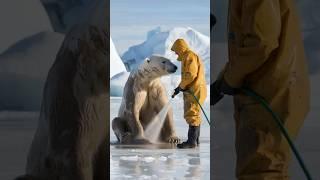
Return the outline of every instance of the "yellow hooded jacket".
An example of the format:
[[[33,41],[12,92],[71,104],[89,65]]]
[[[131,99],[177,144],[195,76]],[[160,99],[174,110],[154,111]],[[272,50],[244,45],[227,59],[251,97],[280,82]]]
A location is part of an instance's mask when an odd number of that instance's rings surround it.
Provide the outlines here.
[[[226,65],[223,74],[225,81],[232,87],[236,88],[245,86],[251,88],[266,99],[273,109],[283,120],[292,138],[296,136],[309,110],[309,81],[299,20],[293,0],[229,0],[229,21],[228,25],[229,53],[229,61]],[[234,97],[235,109],[236,131],[237,163],[237,178],[241,180],[248,179],[288,179],[289,148],[288,144],[281,134],[279,129],[274,122],[270,114],[258,103],[250,97],[240,94]]]
[[[204,68],[202,60],[194,52],[190,50],[186,42],[182,39],[177,39],[173,45],[171,49],[178,54],[178,60],[181,61],[181,81],[179,87],[185,90],[190,90],[198,98],[200,103],[203,104],[206,98],[207,93]],[[199,126],[201,123],[201,116],[200,108],[193,96],[186,92],[184,92],[184,117],[189,125],[195,126]]]

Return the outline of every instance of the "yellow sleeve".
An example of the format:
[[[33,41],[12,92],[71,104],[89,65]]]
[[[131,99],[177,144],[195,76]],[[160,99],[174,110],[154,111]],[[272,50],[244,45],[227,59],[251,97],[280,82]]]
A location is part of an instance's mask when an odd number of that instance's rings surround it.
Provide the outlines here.
[[[196,55],[190,54],[183,60],[182,61],[182,72],[181,81],[179,87],[183,89],[186,89],[189,84],[193,82],[193,80],[197,77],[198,71],[198,64]]]
[[[242,39],[240,45],[235,45],[234,50],[229,57],[229,61],[226,66],[224,77],[228,84],[232,87],[236,88],[241,87],[244,80],[247,75],[253,72],[263,65],[270,57],[270,55],[279,45],[278,41],[280,36],[281,30],[281,17],[279,0],[246,0],[242,2],[242,14],[238,20],[232,19],[232,20],[241,22],[241,29],[236,30],[241,33]]]

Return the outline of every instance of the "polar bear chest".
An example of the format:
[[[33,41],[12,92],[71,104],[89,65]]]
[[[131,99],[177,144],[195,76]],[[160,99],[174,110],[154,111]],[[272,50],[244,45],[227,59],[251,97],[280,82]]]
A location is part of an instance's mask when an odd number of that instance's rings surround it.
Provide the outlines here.
[[[162,106],[161,102],[163,101],[162,97],[161,91],[159,88],[160,87],[153,87],[153,86],[149,88],[147,92],[147,96],[143,105],[140,111],[140,119],[142,123],[146,125],[150,123],[153,119],[160,111]]]

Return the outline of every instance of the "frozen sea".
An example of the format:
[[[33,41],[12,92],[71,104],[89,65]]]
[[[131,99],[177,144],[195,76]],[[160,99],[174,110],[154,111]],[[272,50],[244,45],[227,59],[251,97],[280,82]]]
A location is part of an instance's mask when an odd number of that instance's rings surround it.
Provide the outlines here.
[[[232,117],[232,111],[228,109],[214,109],[213,113],[215,129],[213,129],[214,141],[211,153],[213,160],[210,164],[209,143],[209,129],[204,121],[201,133],[201,145],[198,149],[192,150],[161,149],[134,148],[119,148],[115,146],[111,146],[110,163],[111,167],[110,171],[112,179],[209,179],[209,177],[216,180],[231,180],[235,179],[234,172],[235,163],[234,140],[234,125]],[[39,112],[30,112],[0,111],[0,180],[11,180],[15,177],[24,173],[26,157],[38,120]],[[317,138],[320,137],[319,111],[320,107],[317,103],[320,99],[316,99],[313,104],[307,119],[296,141],[297,146],[303,157],[314,178],[319,180],[320,174],[320,144]],[[174,111],[175,122],[179,137],[186,138],[186,134],[187,126],[182,118],[182,103],[179,99],[173,107]],[[300,180],[305,179],[295,159],[293,159],[290,173],[293,180]],[[117,111],[120,101],[119,99],[112,99],[111,113],[115,115]],[[110,132],[111,141],[116,141],[112,131]],[[209,176],[210,166],[214,173]],[[313,92],[320,92],[318,88]],[[228,101],[227,97],[224,101]],[[208,112],[206,104],[206,111]]]
[[[165,149],[159,149],[155,146],[146,148],[144,147],[136,148],[119,148],[115,146],[110,147],[111,154],[110,155],[110,174],[112,179],[209,179],[210,162],[209,145],[209,127],[208,127],[205,121],[201,130],[201,147],[194,150],[178,150],[167,147],[160,147]],[[11,180],[20,175],[24,174],[26,158],[33,136],[37,126],[39,112],[0,111],[0,180]],[[177,99],[174,105],[174,115],[178,136],[182,138],[186,138],[187,126],[182,117],[182,101]],[[117,98],[111,98],[111,118],[115,116],[118,110],[121,100]],[[110,132],[111,141],[116,141],[112,131]],[[208,111],[208,104],[206,104],[206,111]]]
[[[203,115],[200,139],[200,146],[195,149],[182,150],[168,146],[147,146],[125,147],[113,145],[110,146],[110,171],[111,179],[139,179],[144,180],[151,179],[149,180],[160,179],[166,180],[175,179],[199,179],[203,180],[210,179],[210,128]],[[187,137],[188,126],[183,117],[183,103],[182,98],[175,98],[172,103],[174,123],[176,128],[177,134],[184,141]],[[111,103],[110,118],[111,120],[116,117],[121,103],[121,98],[111,98]],[[208,116],[210,117],[209,107],[209,103],[205,102],[204,108]],[[111,142],[115,142],[116,138],[111,128],[110,130],[110,136]]]

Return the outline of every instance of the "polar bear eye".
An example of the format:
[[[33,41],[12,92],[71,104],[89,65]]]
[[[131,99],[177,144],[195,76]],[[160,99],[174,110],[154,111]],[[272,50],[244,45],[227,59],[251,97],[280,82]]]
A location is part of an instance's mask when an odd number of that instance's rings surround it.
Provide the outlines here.
[[[161,62],[164,64],[165,64],[165,61]]]

